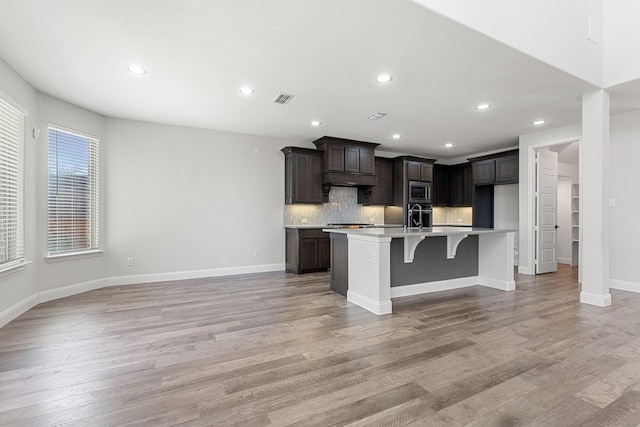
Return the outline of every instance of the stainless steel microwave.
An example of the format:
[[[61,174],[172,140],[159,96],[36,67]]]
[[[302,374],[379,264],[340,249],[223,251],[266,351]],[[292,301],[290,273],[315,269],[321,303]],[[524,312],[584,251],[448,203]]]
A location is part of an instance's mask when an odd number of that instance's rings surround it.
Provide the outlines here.
[[[431,183],[423,181],[409,181],[409,203],[431,204]]]

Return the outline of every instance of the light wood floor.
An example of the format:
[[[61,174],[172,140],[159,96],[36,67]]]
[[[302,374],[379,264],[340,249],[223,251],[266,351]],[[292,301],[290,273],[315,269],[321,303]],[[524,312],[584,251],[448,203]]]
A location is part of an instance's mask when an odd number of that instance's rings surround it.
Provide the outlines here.
[[[0,425],[65,426],[146,425],[249,426],[406,426],[640,426],[640,294],[613,291],[613,307],[600,308],[579,304],[575,270],[565,267],[555,274],[517,277],[517,291],[509,293],[478,287],[395,300],[393,315],[379,317],[347,303],[343,297],[328,290],[328,275],[274,273],[102,289],[42,304],[0,329]]]

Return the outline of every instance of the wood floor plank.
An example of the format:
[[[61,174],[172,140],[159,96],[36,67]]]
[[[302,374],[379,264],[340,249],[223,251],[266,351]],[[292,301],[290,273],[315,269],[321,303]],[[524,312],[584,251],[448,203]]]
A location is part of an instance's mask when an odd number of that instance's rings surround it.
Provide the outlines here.
[[[353,426],[572,425],[640,427],[640,294],[611,290],[613,307],[602,308],[580,304],[576,269],[561,266],[558,272],[537,276],[516,276],[517,290],[507,293],[480,286],[396,299],[393,315],[375,316],[329,290],[328,273],[300,275],[278,272],[104,288],[40,304],[0,329],[0,426],[107,426],[226,426],[349,425]]]

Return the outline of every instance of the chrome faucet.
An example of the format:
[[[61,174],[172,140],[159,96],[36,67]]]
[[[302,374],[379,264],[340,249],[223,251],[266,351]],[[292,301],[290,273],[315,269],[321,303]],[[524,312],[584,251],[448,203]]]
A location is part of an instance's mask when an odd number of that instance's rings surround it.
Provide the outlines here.
[[[422,206],[419,204],[415,204],[409,208],[408,217],[408,222],[409,226],[415,225],[421,229],[423,228],[423,219],[422,221],[423,215]],[[416,207],[418,211],[418,219],[417,221],[414,217]]]

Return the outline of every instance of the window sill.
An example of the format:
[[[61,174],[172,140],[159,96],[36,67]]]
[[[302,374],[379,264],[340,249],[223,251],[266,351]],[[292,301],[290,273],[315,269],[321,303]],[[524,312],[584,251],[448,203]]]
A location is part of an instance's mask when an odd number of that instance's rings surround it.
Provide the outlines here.
[[[101,256],[105,250],[96,249],[98,250],[91,250],[79,252],[71,252],[62,254],[48,255],[44,258],[46,262],[55,262],[87,258]]]
[[[0,267],[0,277],[3,277],[11,274],[16,272],[24,270],[26,266],[27,265],[31,263],[31,261],[21,261],[21,262],[14,264],[6,266]]]

